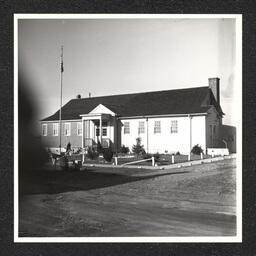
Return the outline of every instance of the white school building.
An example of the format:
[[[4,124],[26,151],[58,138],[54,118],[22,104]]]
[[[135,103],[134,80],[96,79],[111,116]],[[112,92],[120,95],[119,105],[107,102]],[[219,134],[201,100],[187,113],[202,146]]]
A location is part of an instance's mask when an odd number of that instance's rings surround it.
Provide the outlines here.
[[[123,145],[131,149],[136,142],[136,138],[140,137],[142,145],[147,153],[175,153],[188,154],[191,150],[193,146],[197,144],[201,146],[205,153],[207,148],[220,147],[225,147],[221,137],[222,118],[224,114],[220,105],[220,82],[219,78],[209,78],[209,83],[206,87],[201,87],[149,92],[141,93],[83,98],[79,96],[75,99],[71,99],[67,104],[62,107],[62,113],[61,130],[59,120],[59,110],[54,114],[42,120],[41,119],[42,135],[42,141],[47,148],[59,148],[60,140],[59,136],[61,131],[61,147],[65,148],[70,141],[72,148],[85,148],[95,145],[99,142],[105,147],[111,147],[113,151],[118,152]]]

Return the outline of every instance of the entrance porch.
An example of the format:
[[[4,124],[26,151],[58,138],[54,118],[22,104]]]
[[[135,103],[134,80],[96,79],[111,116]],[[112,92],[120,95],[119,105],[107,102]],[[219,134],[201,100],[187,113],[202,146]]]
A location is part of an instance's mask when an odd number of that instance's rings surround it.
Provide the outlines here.
[[[92,114],[87,114],[81,115],[82,119],[82,148],[95,147],[96,147],[99,142],[101,144],[103,148],[110,148],[115,151],[115,118],[109,114],[99,113],[93,113],[95,114],[90,113]]]

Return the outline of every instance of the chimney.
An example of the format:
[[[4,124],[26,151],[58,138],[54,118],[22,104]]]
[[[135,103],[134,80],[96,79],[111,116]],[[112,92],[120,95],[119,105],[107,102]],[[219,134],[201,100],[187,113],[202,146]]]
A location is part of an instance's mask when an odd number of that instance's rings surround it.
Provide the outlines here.
[[[81,99],[81,95],[79,93],[76,97],[76,99]]]
[[[89,92],[89,98],[91,98],[91,92]]]
[[[219,83],[220,79],[216,77],[217,78],[210,78],[208,79],[209,83],[209,87],[211,90],[214,96],[217,103],[220,104],[220,88],[219,90],[220,82]]]

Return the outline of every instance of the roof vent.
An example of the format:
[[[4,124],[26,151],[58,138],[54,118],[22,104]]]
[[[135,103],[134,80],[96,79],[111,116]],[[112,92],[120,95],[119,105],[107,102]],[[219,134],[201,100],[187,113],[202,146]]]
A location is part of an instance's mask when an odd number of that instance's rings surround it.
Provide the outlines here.
[[[76,99],[81,99],[81,95],[79,93],[76,97]]]

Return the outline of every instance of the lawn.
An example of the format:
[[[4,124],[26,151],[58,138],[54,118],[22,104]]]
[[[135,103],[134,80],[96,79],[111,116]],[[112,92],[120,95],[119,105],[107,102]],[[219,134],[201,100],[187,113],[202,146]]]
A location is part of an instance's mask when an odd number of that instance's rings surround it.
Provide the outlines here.
[[[140,160],[144,160],[144,157],[140,155],[130,154],[120,154],[120,153],[116,156],[118,156],[118,165],[120,165]],[[157,165],[159,165],[159,166],[172,164],[172,155],[168,154],[159,154],[159,159],[156,160]],[[114,164],[114,157],[111,162],[107,162],[103,157],[101,154],[99,157],[95,159],[91,159],[87,157],[85,157],[85,163],[90,164],[110,164],[108,165]],[[176,163],[180,163],[187,162],[188,160],[188,155],[184,155],[178,154],[180,155],[174,155],[174,162]],[[68,156],[68,161],[78,160],[82,161],[82,155],[78,154],[74,154],[70,156]],[[152,162],[150,156],[149,159],[150,160],[139,163],[135,163],[132,165],[152,165]],[[191,154],[191,161],[201,159],[200,155]],[[203,155],[204,160],[205,159],[212,157],[208,155]]]
[[[116,168],[96,168],[84,169],[80,172],[46,171],[39,171],[29,172],[20,175],[19,236],[32,236],[36,237],[47,236],[83,236],[87,237],[96,236],[221,236],[234,236],[236,231],[235,192],[236,186],[235,182],[236,172],[235,159],[231,159],[208,164],[169,170],[155,170]]]

